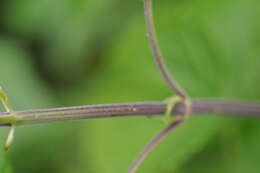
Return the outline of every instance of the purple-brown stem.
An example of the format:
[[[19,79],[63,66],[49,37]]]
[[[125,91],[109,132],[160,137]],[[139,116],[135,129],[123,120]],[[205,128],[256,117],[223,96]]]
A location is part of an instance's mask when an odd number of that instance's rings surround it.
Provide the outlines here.
[[[161,73],[162,77],[164,78],[168,85],[172,90],[174,92],[179,96],[184,99],[186,96],[185,92],[181,89],[178,84],[170,74],[168,69],[164,62],[161,51],[160,52],[160,47],[158,43],[158,42],[154,25],[153,15],[152,8],[152,0],[144,0],[144,7],[145,19],[147,28],[148,36],[150,44],[154,58],[158,68]]]
[[[60,108],[44,109],[28,110],[20,111],[16,111],[15,117],[11,116],[9,112],[4,112],[0,113],[0,126],[16,123],[17,125],[24,124],[44,123],[49,122],[56,122],[72,120],[90,119],[107,118],[117,117],[144,116],[148,117],[155,116],[164,115],[166,110],[166,106],[165,102],[135,102],[137,103],[114,104],[81,106]],[[247,102],[226,100],[208,99],[192,99],[190,107],[190,115],[192,116],[205,114],[210,116],[215,114],[219,115],[249,118],[260,118],[260,102]],[[184,106],[181,102],[174,107],[173,111],[173,115],[181,115],[185,113]]]
[[[128,172],[126,173],[135,173],[141,164],[145,159],[162,140],[168,135],[183,122],[183,119],[179,119],[181,120],[178,120],[169,124],[169,126],[165,128],[157,135],[152,139],[152,141],[147,144],[144,149],[138,156],[134,161],[133,163],[128,170]]]

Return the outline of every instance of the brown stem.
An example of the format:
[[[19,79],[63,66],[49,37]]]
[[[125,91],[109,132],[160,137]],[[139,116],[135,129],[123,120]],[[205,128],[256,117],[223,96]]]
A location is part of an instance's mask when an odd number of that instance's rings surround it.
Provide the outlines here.
[[[128,170],[128,172],[126,173],[135,173],[141,164],[153,149],[168,135],[183,122],[183,118],[172,123],[167,127],[164,129],[157,135],[152,139],[152,141],[147,144],[142,152],[141,152],[133,163]]]
[[[163,102],[138,102],[136,103],[115,104],[99,105],[94,105],[82,106],[59,108],[16,111],[15,117],[11,116],[9,112],[4,112],[0,113],[0,125],[8,125],[14,123],[18,125],[23,124],[44,123],[65,121],[72,120],[90,119],[105,118],[120,117],[139,116],[148,116],[146,117],[164,115],[166,110],[166,104]],[[228,116],[247,117],[245,118],[255,117],[260,118],[260,102],[248,102],[232,101],[228,100],[206,99],[191,99],[190,116],[207,114],[208,115],[216,114]],[[185,113],[184,106],[181,102],[174,107],[173,111],[173,115],[181,115]]]
[[[158,68],[160,71],[162,76],[165,80],[169,86],[172,90],[174,92],[179,96],[183,98],[183,100],[186,96],[185,92],[179,87],[178,83],[174,80],[170,74],[168,69],[164,62],[161,51],[160,52],[160,47],[158,43],[158,42],[154,25],[154,22],[152,8],[152,0],[144,0],[144,8],[145,18],[147,29],[149,41],[151,46],[153,55]]]

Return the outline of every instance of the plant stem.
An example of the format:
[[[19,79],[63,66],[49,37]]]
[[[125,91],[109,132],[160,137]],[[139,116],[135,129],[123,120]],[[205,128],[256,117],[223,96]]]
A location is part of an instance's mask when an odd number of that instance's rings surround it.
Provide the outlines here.
[[[172,90],[174,92],[183,99],[186,98],[186,94],[174,79],[171,75],[163,59],[163,58],[157,38],[155,29],[153,16],[152,7],[152,0],[144,0],[144,7],[145,19],[147,28],[148,36],[150,44],[155,61],[160,72],[162,76]]]
[[[152,152],[155,147],[168,135],[176,128],[184,122],[183,119],[179,119],[181,120],[178,120],[169,124],[169,126],[164,129],[157,135],[152,139],[152,141],[147,144],[144,149],[138,156],[134,161],[130,168],[128,169],[127,173],[135,173],[140,166],[141,164],[149,154],[151,152]]]
[[[166,104],[163,102],[135,102],[137,103],[114,104],[81,106],[60,108],[44,109],[28,110],[20,111],[16,111],[14,116],[7,112],[0,113],[0,126],[9,125],[14,123],[18,125],[24,124],[45,123],[65,121],[73,120],[90,119],[105,118],[120,117],[141,116],[145,116],[149,117],[154,116],[164,115],[166,110]],[[250,117],[260,117],[260,103],[249,102],[231,101],[226,100],[206,99],[191,99],[191,106],[190,115],[216,114],[230,116],[236,116],[249,118]],[[173,112],[172,110],[173,115],[181,115],[185,112],[184,103],[179,103],[174,107]]]

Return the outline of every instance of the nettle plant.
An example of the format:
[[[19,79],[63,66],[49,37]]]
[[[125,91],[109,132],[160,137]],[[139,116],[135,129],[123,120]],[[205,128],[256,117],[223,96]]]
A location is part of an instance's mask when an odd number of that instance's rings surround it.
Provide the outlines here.
[[[260,102],[249,102],[229,100],[219,99],[196,99],[190,98],[188,94],[180,87],[170,74],[163,60],[159,45],[156,36],[152,11],[152,0],[144,0],[144,11],[149,41],[154,58],[161,75],[175,95],[164,100],[166,101],[146,102],[123,103],[117,104],[95,105],[80,106],[59,108],[15,111],[10,104],[4,91],[0,87],[0,96],[6,112],[0,113],[0,126],[10,126],[10,130],[5,145],[5,149],[9,149],[13,141],[15,129],[17,125],[31,124],[55,122],[63,121],[87,119],[109,118],[118,117],[144,116],[147,117],[160,116],[167,126],[148,143],[140,154],[133,162],[127,171],[128,173],[132,173],[136,172],[140,165],[151,151],[169,134],[176,128],[187,121],[190,116],[208,114],[215,114],[238,117],[260,117]]]

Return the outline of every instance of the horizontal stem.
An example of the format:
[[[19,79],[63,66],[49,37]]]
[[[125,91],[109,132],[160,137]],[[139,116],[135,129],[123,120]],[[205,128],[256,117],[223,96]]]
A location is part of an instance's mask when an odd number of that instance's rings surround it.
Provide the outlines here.
[[[0,126],[8,125],[15,123],[18,125],[23,124],[46,123],[51,122],[57,122],[71,120],[93,119],[102,118],[122,117],[137,116],[148,116],[146,117],[164,115],[166,110],[166,106],[165,102],[137,102],[135,103],[113,104],[95,105],[68,107],[61,108],[43,109],[16,111],[15,115],[5,112],[0,113]],[[252,117],[260,117],[260,102],[245,102],[225,100],[207,99],[192,99],[191,102],[190,115],[216,114],[229,116]],[[184,106],[181,102],[174,107],[173,111],[173,115],[182,115],[185,111]]]

